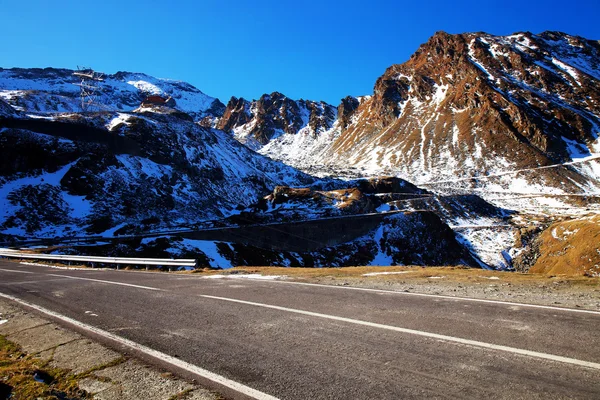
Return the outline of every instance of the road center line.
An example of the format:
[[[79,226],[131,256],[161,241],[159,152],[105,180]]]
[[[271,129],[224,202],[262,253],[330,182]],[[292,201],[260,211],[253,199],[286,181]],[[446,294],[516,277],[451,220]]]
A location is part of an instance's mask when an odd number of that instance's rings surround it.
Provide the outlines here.
[[[266,304],[209,295],[198,295],[201,297],[254,306],[272,309],[326,319],[393,331],[425,337],[457,343],[474,346],[482,348],[501,351],[559,362],[596,369],[600,371],[600,363],[589,362],[561,356],[494,344],[461,338],[405,328],[342,317],[302,310]]]
[[[52,279],[36,280],[20,281],[8,282],[4,283],[4,282],[0,283],[0,285],[7,286],[15,285],[32,284],[44,283],[60,281],[64,279],[56,278],[58,279]]]
[[[443,299],[446,300],[476,302],[480,303],[495,304],[517,307],[544,309],[563,312],[572,312],[596,315],[600,315],[600,311],[559,307],[497,300],[482,299],[465,297],[408,292],[381,289],[365,288],[349,286],[341,286],[313,283],[288,281],[282,280],[268,280],[269,283],[283,284],[318,287],[332,289],[339,289],[400,295]],[[73,279],[80,279],[94,281],[111,284],[127,286],[150,290],[160,291],[164,291],[163,289],[131,284],[109,281],[60,275],[46,274],[53,276],[58,276]],[[18,273],[33,274],[34,272],[3,269],[0,268],[0,271],[14,272]],[[206,279],[206,277],[195,277],[192,279]],[[177,277],[182,280],[191,278],[189,277]],[[236,279],[236,276],[231,276],[227,279]],[[259,282],[263,283],[266,281],[258,280]],[[133,274],[140,272],[129,272]],[[246,281],[253,281],[251,278]],[[156,274],[165,274],[161,272]]]
[[[119,282],[103,280],[88,278],[68,276],[69,275],[51,274],[46,274],[44,275],[58,277],[70,279],[83,280],[103,283],[131,287],[143,289],[157,291],[163,291],[163,289],[156,288],[152,287],[138,285]]]
[[[340,289],[360,291],[401,295],[445,299],[445,300],[464,301],[513,306],[544,309],[566,312],[573,312],[600,315],[600,311],[559,307],[506,301],[453,296],[408,292],[380,289],[365,288],[348,286],[340,286],[323,284],[300,282],[296,282],[280,280],[269,280],[268,283],[286,284],[318,287],[334,289]],[[261,283],[265,283],[268,281],[262,280]],[[235,279],[233,276],[228,279]],[[246,281],[253,281],[251,278]]]
[[[71,318],[10,295],[5,294],[0,292],[0,296],[31,308],[57,319],[68,323],[90,332],[144,353],[152,357],[168,363],[174,366],[195,374],[220,385],[257,400],[279,400],[275,397],[264,393],[238,382],[232,380],[202,368],[140,344],[87,324],[83,323]]]
[[[0,271],[12,272],[19,273],[29,274],[33,274],[35,272],[23,271],[7,269],[4,269],[0,268]]]

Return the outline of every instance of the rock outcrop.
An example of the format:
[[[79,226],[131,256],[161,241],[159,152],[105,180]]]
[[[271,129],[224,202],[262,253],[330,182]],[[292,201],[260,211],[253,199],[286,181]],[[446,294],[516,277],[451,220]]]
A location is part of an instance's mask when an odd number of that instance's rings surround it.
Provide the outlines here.
[[[581,160],[600,153],[600,47],[599,42],[557,32],[547,32],[537,35],[526,32],[507,36],[495,36],[483,33],[451,34],[438,32],[403,64],[393,65],[377,80],[371,96],[344,99],[338,108],[338,119],[329,131],[310,141],[305,139],[301,144],[284,136],[273,139],[260,152],[300,168],[314,172],[320,168],[324,174],[350,172],[358,176],[387,174],[402,177],[416,183],[447,181],[447,187],[454,188],[525,192],[583,193],[600,190],[600,173],[594,162],[545,168],[552,165]],[[494,175],[525,169],[519,176]]]
[[[193,224],[203,220],[222,218],[238,207],[249,206],[268,194],[277,185],[303,185],[315,183],[313,178],[285,165],[254,153],[222,131],[200,127],[189,115],[176,110],[143,109],[135,113],[102,113],[55,116],[46,118],[0,118],[0,222],[0,231],[6,234],[44,236],[95,234],[107,232],[109,236],[117,229],[122,233],[131,233],[168,226]]]
[[[263,95],[260,99],[250,102],[242,98],[231,97],[222,116],[215,121],[215,127],[224,131],[233,133],[238,140],[254,149],[258,149],[275,139],[285,134],[290,135],[302,134],[315,136],[331,128],[337,114],[335,108],[327,103],[302,100],[295,101],[278,92]]]

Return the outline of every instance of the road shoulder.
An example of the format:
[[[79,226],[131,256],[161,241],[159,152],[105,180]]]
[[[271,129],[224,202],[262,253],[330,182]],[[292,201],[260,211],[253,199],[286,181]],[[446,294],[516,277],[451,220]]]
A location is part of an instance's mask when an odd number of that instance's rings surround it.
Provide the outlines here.
[[[76,382],[81,392],[81,398],[90,398],[107,400],[120,399],[135,399],[152,400],[156,399],[209,400],[223,399],[220,395],[183,380],[149,365],[103,346],[97,342],[65,328],[22,307],[9,300],[0,298],[0,335],[20,347],[22,351],[39,360],[50,369],[66,371],[66,379]]]

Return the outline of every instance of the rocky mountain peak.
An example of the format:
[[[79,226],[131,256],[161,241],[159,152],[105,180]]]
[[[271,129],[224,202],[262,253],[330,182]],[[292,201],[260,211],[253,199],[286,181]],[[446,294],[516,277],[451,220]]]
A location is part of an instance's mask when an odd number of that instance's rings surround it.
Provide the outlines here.
[[[258,100],[248,101],[242,98],[238,99],[234,97],[229,101],[222,116],[215,124],[216,128],[233,133],[238,140],[254,149],[260,148],[272,140],[284,135],[294,135],[302,131],[316,135],[330,128],[335,120],[337,115],[335,108],[327,103],[307,100],[293,100],[278,91],[270,94],[263,94]]]
[[[326,136],[328,141],[316,140],[312,143],[291,141],[270,148],[263,153],[314,173],[314,165],[331,172],[352,169],[363,174],[392,174],[415,182],[460,181],[462,186],[476,186],[523,192],[550,190],[579,193],[600,188],[599,175],[592,165],[539,168],[584,159],[600,153],[600,44],[596,41],[557,32],[530,33],[524,32],[506,36],[496,36],[482,32],[459,34],[437,32],[404,63],[390,66],[376,81],[372,95],[357,101],[347,97],[338,108],[338,120]],[[522,169],[535,171],[516,181],[504,172]],[[499,178],[479,180],[475,183],[467,179],[501,174]]]
[[[352,96],[347,96],[341,100],[341,102],[338,108],[338,117],[341,127],[345,128],[351,123],[351,119],[354,113],[360,104],[360,101],[356,98]]]
[[[556,32],[548,32],[538,35],[524,33],[503,37],[498,37],[482,33],[451,35],[439,31],[404,64],[392,66],[377,80],[369,107],[370,118],[381,127],[394,123],[401,115],[403,110],[410,112],[428,102],[432,111],[466,109],[479,110],[473,117],[471,126],[490,131],[501,130],[518,142],[526,143],[555,161],[563,161],[569,158],[569,151],[562,138],[584,141],[594,139],[593,127],[599,113],[598,47],[596,42]]]

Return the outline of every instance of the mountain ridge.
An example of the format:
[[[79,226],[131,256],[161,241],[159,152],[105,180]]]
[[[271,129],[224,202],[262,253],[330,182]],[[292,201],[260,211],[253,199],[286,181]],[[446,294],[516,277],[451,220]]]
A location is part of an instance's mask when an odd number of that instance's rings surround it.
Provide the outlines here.
[[[468,178],[482,179],[512,170],[529,169],[585,159],[599,153],[600,113],[600,44],[596,41],[551,31],[536,35],[527,32],[504,36],[495,36],[483,33],[451,34],[438,32],[419,48],[406,63],[391,66],[376,82],[373,95],[363,97],[360,102],[341,103],[342,115],[322,137],[280,135],[257,151],[305,170],[315,172],[315,166],[321,166],[323,173],[355,167],[361,175],[393,174],[417,183]],[[556,192],[577,193],[598,192],[600,171],[594,164],[542,170],[516,184],[506,179],[483,185],[483,189],[535,192],[544,187]]]
[[[149,95],[156,95],[174,98],[177,108],[199,119],[207,115],[217,115],[223,112],[225,106],[217,99],[209,96],[187,82],[155,77],[142,73],[119,71],[114,74],[102,75],[102,81],[94,82],[98,88],[98,97],[93,108],[98,111],[132,111],[140,106],[141,102]],[[17,109],[25,109],[30,112],[53,113],[80,111],[79,87],[80,79],[72,74],[77,70],[47,67],[49,68],[0,68],[0,97]]]
[[[454,232],[456,240],[445,239],[456,260],[485,267],[512,268],[514,258],[524,270],[536,258],[524,250],[555,216],[597,212],[600,189],[600,117],[600,43],[557,32],[496,36],[483,33],[449,34],[438,31],[405,63],[392,65],[376,80],[372,96],[345,97],[337,108],[324,102],[291,99],[277,91],[252,101],[234,97],[225,105],[187,84],[133,73],[115,73],[107,81],[108,110],[78,113],[78,90],[68,70],[22,70],[20,79],[0,68],[0,133],[3,145],[2,177],[3,234],[70,234],[84,231],[112,235],[166,227],[173,223],[187,225],[211,218],[246,224],[250,221],[300,221],[320,215],[397,212],[414,217],[387,218],[376,230],[339,246],[312,253],[270,253],[242,243],[191,242],[168,237],[134,242],[137,247],[113,246],[107,252],[172,251],[179,255],[205,245],[232,260],[257,263],[273,261],[285,265],[344,265],[348,263],[401,262],[402,239],[418,226],[424,242],[430,243],[436,231]],[[419,194],[397,191],[369,192],[357,178],[389,176],[418,184]],[[172,105],[144,101],[148,94],[175,98]],[[423,216],[424,209],[437,215],[439,221]],[[77,201],[88,204],[88,208],[74,207]],[[350,180],[332,182],[338,175]],[[279,160],[304,172],[272,161]],[[307,173],[327,178],[320,181]],[[42,203],[49,209],[40,213]]]

